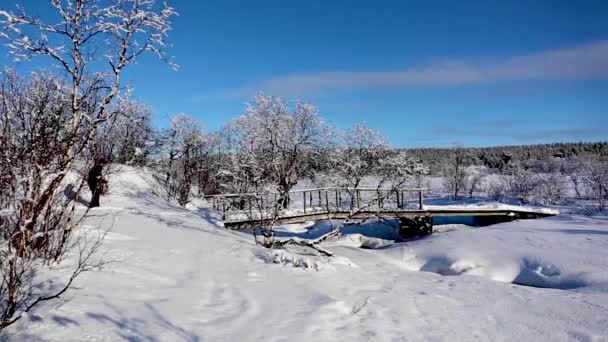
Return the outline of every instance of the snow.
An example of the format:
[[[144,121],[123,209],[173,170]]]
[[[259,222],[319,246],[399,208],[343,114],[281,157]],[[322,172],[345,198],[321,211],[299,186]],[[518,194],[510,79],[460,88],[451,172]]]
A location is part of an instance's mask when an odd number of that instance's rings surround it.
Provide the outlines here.
[[[504,210],[508,210],[522,212],[538,213],[552,215],[559,215],[560,211],[553,208],[534,206],[523,206],[500,203],[496,202],[497,203],[485,203],[463,204],[435,205],[424,205],[424,209],[429,210],[444,210],[448,211],[453,210],[453,211],[466,210],[485,211]]]
[[[348,231],[348,235],[327,242],[323,247],[337,256],[329,259],[303,249],[270,250],[255,246],[251,234],[223,229],[219,214],[193,205],[186,209],[169,204],[153,194],[156,186],[148,171],[123,166],[113,176],[109,195],[102,198],[102,207],[92,210],[84,231],[111,228],[104,245],[107,260],[115,261],[102,270],[84,274],[61,300],[44,304],[8,330],[7,340],[84,341],[231,341],[356,341],[553,340],[603,341],[608,337],[608,218],[565,215],[533,220],[521,220],[478,228],[457,225],[437,226],[437,232],[427,238],[398,243],[389,239],[395,228],[374,222]],[[278,236],[314,238],[328,223],[284,226]]]

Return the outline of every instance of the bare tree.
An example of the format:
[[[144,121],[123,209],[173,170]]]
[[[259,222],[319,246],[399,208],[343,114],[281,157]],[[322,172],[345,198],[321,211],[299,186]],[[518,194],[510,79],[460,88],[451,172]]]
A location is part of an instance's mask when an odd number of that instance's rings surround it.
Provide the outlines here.
[[[467,161],[467,154],[465,149],[461,147],[456,147],[451,150],[450,156],[443,167],[444,179],[444,187],[451,195],[454,200],[458,199],[461,193],[465,191],[467,187],[467,172],[466,168],[468,164]]]
[[[9,82],[3,100],[10,104],[2,109],[2,141],[8,141],[10,147],[2,149],[3,159],[12,163],[9,167],[2,167],[2,182],[8,191],[0,209],[0,226],[3,238],[0,248],[3,281],[0,302],[3,310],[0,330],[19,319],[24,307],[28,310],[41,301],[36,300],[30,303],[28,297],[18,296],[28,284],[23,280],[42,266],[59,262],[72,245],[72,237],[78,221],[73,218],[74,202],[62,195],[62,188],[70,183],[67,176],[74,173],[75,165],[96,135],[101,124],[111,119],[117,102],[121,99],[121,80],[124,70],[146,52],[153,52],[162,59],[167,60],[163,51],[171,24],[169,20],[176,12],[165,4],[160,6],[153,0],[119,0],[112,2],[81,0],[68,1],[52,0],[48,2],[55,10],[57,22],[49,22],[28,14],[25,9],[0,10],[0,36],[9,41],[10,54],[19,61],[37,57],[47,58],[60,67],[63,77],[31,83],[25,90]],[[35,135],[41,131],[49,139],[40,139]],[[82,179],[75,187],[77,193],[83,187]],[[105,70],[98,61],[103,59],[107,62]],[[37,108],[30,108],[27,102],[37,104]]]

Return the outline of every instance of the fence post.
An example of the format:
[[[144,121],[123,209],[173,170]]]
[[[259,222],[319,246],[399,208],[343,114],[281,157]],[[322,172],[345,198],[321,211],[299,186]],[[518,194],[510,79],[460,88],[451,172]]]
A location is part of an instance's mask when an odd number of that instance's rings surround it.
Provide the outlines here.
[[[419,209],[422,210],[423,210],[423,194],[422,190],[419,190]]]
[[[226,214],[225,216],[226,212],[226,203],[224,199],[222,202],[222,216],[224,221],[226,216]]]
[[[338,190],[336,189],[334,189],[335,193],[335,204],[336,208],[338,208],[342,205],[340,204],[339,206],[338,201]]]
[[[303,191],[303,209],[305,215],[306,212],[306,191]]]
[[[399,189],[395,190],[396,194],[396,199],[397,207],[398,209],[402,209],[401,206],[400,201],[399,190],[397,190]]]
[[[357,209],[361,208],[360,207],[360,191],[358,188],[356,191],[356,201]]]
[[[327,211],[329,214],[330,209],[329,208],[329,200],[328,191],[326,188],[325,193],[326,205]]]

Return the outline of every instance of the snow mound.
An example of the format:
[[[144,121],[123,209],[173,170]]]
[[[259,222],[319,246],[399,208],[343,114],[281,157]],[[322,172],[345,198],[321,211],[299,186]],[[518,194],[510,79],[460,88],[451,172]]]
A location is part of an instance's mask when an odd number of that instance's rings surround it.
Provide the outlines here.
[[[395,242],[392,240],[387,240],[379,238],[365,236],[361,234],[346,234],[348,235],[343,235],[335,239],[326,245],[346,246],[359,248],[378,249],[393,245]]]
[[[431,272],[445,276],[458,276],[463,275],[484,277],[496,281],[543,288],[565,289],[574,289],[593,285],[585,273],[565,273],[556,265],[536,257],[528,256],[521,259],[519,263],[509,259],[502,263],[489,263],[483,258],[458,257],[442,254],[422,257],[416,256],[406,263],[406,267],[415,271]]]
[[[512,282],[516,284],[523,285],[545,288],[566,289],[571,289],[582,288],[593,284],[585,273],[569,274],[563,274],[559,267],[551,263],[545,262],[538,258],[526,257],[521,260],[520,272]]]
[[[253,250],[254,256],[265,263],[270,264],[278,264],[292,267],[318,271],[323,270],[334,270],[337,266],[358,267],[346,257],[336,256],[329,257],[318,255],[315,253],[308,253],[302,250],[298,251],[292,251],[284,249],[275,249],[257,248]]]
[[[588,249],[592,244],[605,245],[602,236],[608,232],[580,228],[561,218],[555,217],[550,219],[505,223],[478,229],[454,226],[449,230],[437,233],[429,238],[397,245],[377,251],[398,261],[404,268],[413,271],[429,272],[447,276],[477,276],[495,281],[535,287],[568,290],[578,289],[595,292],[606,292],[608,281],[608,275],[600,260],[606,257],[606,252],[600,249]]]

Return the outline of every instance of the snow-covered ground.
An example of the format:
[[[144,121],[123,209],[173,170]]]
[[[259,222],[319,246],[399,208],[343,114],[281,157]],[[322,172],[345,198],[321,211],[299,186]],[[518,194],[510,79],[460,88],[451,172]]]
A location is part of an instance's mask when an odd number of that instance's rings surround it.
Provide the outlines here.
[[[456,225],[437,226],[437,234],[419,240],[397,243],[384,240],[395,232],[393,227],[375,224],[347,230],[348,235],[328,242],[324,247],[337,255],[329,260],[301,250],[271,251],[256,246],[248,233],[225,230],[214,212],[194,206],[184,209],[169,204],[152,194],[153,179],[139,169],[124,168],[115,175],[110,194],[102,199],[102,208],[95,209],[85,224],[88,231],[112,226],[105,243],[106,259],[116,261],[102,270],[83,274],[74,288],[58,301],[47,303],[8,331],[7,340],[94,341],[311,341],[349,341],[487,340],[608,341],[608,218],[564,215],[543,219],[518,221],[479,228]],[[313,237],[327,227],[327,223],[284,227],[278,236]]]

